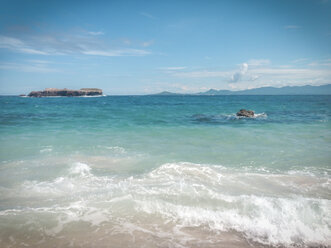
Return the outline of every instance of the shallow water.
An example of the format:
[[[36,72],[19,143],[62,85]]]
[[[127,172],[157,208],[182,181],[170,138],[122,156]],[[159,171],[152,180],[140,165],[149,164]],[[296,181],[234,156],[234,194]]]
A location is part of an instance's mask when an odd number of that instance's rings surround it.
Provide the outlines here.
[[[330,183],[331,165],[331,133],[330,116],[331,98],[327,96],[110,96],[94,98],[34,98],[0,97],[0,156],[0,247],[109,247],[174,247],[262,247],[269,246],[292,247],[326,247],[331,245],[331,188]],[[237,118],[234,113],[242,108],[253,109],[256,113],[256,118]]]

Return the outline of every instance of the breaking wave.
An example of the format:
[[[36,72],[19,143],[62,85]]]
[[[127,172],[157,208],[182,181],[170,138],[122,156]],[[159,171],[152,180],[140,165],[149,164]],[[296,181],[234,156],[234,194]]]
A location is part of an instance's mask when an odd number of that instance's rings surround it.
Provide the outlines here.
[[[266,113],[255,113],[255,115],[254,116],[249,118],[241,116],[237,116],[236,114],[220,115],[197,114],[191,116],[192,121],[199,123],[203,123],[216,124],[228,123],[229,121],[244,120],[255,120],[253,119],[262,120],[266,120],[268,117]]]
[[[94,173],[93,167],[85,163],[78,162],[70,165],[67,169],[66,174],[49,181],[25,181],[16,189],[17,197],[35,199],[41,207],[26,206],[20,208],[0,210],[0,219],[2,223],[12,224],[12,218],[26,228],[27,232],[32,229],[43,230],[44,234],[53,236],[60,235],[71,223],[84,222],[89,223],[91,227],[101,228],[106,225],[110,225],[117,230],[123,232],[128,232],[128,225],[142,229],[155,235],[154,225],[171,233],[177,228],[183,232],[186,228],[192,228],[213,233],[234,231],[240,233],[245,239],[268,245],[296,246],[322,245],[326,246],[330,245],[331,203],[329,193],[331,189],[330,180],[327,175],[323,177],[312,174],[297,173],[293,170],[289,173],[272,173],[264,171],[231,169],[218,165],[207,165],[184,162],[180,163],[166,163],[145,174],[126,177],[99,176]],[[201,237],[197,236],[192,237],[200,242]]]

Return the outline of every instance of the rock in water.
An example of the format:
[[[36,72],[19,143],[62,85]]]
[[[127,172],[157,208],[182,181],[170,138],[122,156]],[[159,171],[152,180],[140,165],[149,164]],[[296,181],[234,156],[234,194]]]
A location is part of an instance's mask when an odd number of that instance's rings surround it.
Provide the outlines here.
[[[42,91],[34,91],[30,92],[28,96],[31,97],[42,97],[61,96],[73,97],[76,96],[100,96],[102,95],[102,91],[101,89],[93,88],[83,88],[79,90],[61,89],[52,88],[48,88]]]
[[[248,117],[254,117],[254,111],[243,109],[240,110],[240,111],[236,113],[237,116]]]

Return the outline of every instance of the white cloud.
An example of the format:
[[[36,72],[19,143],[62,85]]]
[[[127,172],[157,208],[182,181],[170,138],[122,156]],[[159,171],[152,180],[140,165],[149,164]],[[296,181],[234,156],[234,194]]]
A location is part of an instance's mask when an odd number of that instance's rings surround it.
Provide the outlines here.
[[[158,93],[164,91],[174,92],[179,93],[194,93],[208,90],[210,87],[201,86],[197,85],[193,85],[189,83],[184,83],[164,82],[157,82],[153,81],[153,83],[148,85],[144,89],[144,93]]]
[[[144,56],[152,53],[142,49],[137,49],[117,48],[113,48],[101,40],[96,38],[96,36],[70,35],[55,36],[43,35],[28,37],[25,40],[12,37],[4,36],[0,36],[0,48],[8,49],[14,52],[30,54],[47,55],[67,55],[78,54],[102,56]]]
[[[154,44],[154,40],[150,40],[152,41],[146,41],[142,43],[143,48],[144,47],[148,47]]]
[[[141,15],[150,19],[155,19],[153,20],[158,19],[156,17],[151,14],[150,14],[146,12],[140,12],[140,16]]]
[[[136,49],[122,49],[118,50],[88,50],[82,51],[82,54],[100,56],[142,56],[150,54],[150,52],[144,50]]]
[[[250,78],[251,81],[254,81],[260,78],[259,77],[258,75],[252,75]]]
[[[248,69],[248,65],[247,63],[243,63],[241,66],[240,71],[233,74],[230,80],[230,82],[234,83],[240,81],[243,76],[247,73]]]
[[[200,83],[202,78],[205,85],[209,82],[216,82],[227,87],[240,89],[244,89],[260,87],[268,85],[269,86],[281,87],[287,85],[308,85],[306,84],[317,85],[326,84],[331,82],[331,59],[325,59],[311,66],[307,65],[306,68],[297,68],[292,65],[280,66],[270,66],[270,60],[251,60],[246,63],[241,64],[240,69],[236,71],[232,70],[224,70],[212,71],[208,70],[192,71],[170,71],[170,75],[180,78],[198,79],[194,82]]]
[[[305,68],[307,69],[293,68],[255,68],[257,69],[252,69],[250,72],[255,74],[273,76],[280,78],[298,78],[296,79],[303,78],[311,77],[326,76],[331,76],[331,71],[320,69],[311,69]]]
[[[240,81],[248,72],[249,67],[252,68],[260,67],[265,66],[270,64],[270,60],[266,59],[252,59],[247,62],[240,65],[239,71],[232,70],[226,71],[214,71],[206,70],[200,71],[178,72],[173,72],[172,75],[177,77],[184,78],[220,78],[224,79],[233,83]],[[253,81],[260,77],[256,75],[250,75],[250,77],[247,77],[246,80],[251,80]],[[181,69],[185,69],[180,67],[179,67]],[[172,68],[167,68],[170,69]]]
[[[297,64],[298,63],[302,63],[308,60],[307,58],[298,58],[300,59],[293,60],[292,63]]]
[[[175,83],[176,84],[171,84],[167,87],[170,88],[170,91],[178,92],[183,93],[193,93],[201,91],[204,91],[210,89],[207,87],[202,87],[189,85],[185,84]]]
[[[101,31],[97,31],[97,32],[96,32],[91,31],[87,33],[94,36],[102,35],[106,34],[105,33]]]
[[[253,76],[238,83],[238,88],[245,89],[249,88],[253,88],[265,86],[270,86],[279,87],[291,85],[291,86],[300,85],[308,85],[306,84],[314,85],[318,85],[330,83],[331,79],[331,71],[326,68],[287,68],[277,67],[273,68],[270,67],[266,68],[254,68],[250,69],[248,74]]]
[[[3,48],[8,49],[13,51],[17,51],[22,53],[33,54],[45,55],[49,54],[47,52],[36,49],[30,47],[24,42],[19,39],[11,37],[4,36],[0,35],[0,48]]]
[[[48,67],[46,64],[40,63],[31,63],[31,61],[30,60],[29,64],[13,63],[0,63],[0,70],[11,70],[27,72],[50,73],[48,72],[58,72],[58,70],[57,69]]]
[[[324,60],[315,61],[308,64],[310,66],[314,66],[314,67],[318,66],[329,67],[331,66],[331,59],[322,59]]]
[[[312,67],[306,66],[306,68],[290,66],[272,66],[268,65],[262,66],[249,66],[248,63],[243,63],[237,71],[233,70],[199,70],[193,71],[169,70],[165,72],[171,77],[167,78],[168,82],[161,85],[155,86],[155,80],[150,90],[154,92],[159,92],[165,90],[173,92],[181,92],[185,93],[206,91],[211,88],[216,89],[230,89],[239,90],[262,87],[269,86],[275,87],[309,85],[321,85],[331,83],[331,72],[330,68],[324,66],[318,67]]]
[[[158,69],[165,70],[174,71],[186,69],[188,67],[162,67]]]
[[[213,71],[203,70],[205,71],[200,71],[182,72],[177,72],[173,73],[174,76],[182,78],[209,78],[218,77],[223,78],[230,77],[232,73],[233,72],[223,71]]]
[[[131,45],[132,41],[131,43],[131,40],[127,39],[123,39],[123,43],[126,45]]]
[[[246,63],[250,66],[261,66],[268,65],[270,64],[270,60],[266,59],[252,59],[250,60]]]
[[[45,60],[38,60],[32,59],[34,60],[28,60],[29,63],[40,64],[48,64],[52,63],[52,62]]]

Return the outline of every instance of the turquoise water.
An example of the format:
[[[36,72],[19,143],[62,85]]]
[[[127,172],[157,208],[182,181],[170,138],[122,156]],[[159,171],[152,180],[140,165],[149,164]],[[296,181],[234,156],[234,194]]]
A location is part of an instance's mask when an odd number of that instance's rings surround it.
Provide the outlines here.
[[[331,162],[331,96],[106,96],[108,97],[43,98],[0,97],[0,153],[1,157],[0,176],[0,247],[20,247],[24,245],[35,247],[106,247],[111,243],[115,247],[232,247],[284,246],[288,247],[331,246],[331,188],[330,184]],[[254,110],[256,114],[255,118],[236,118],[235,113],[242,108]]]

